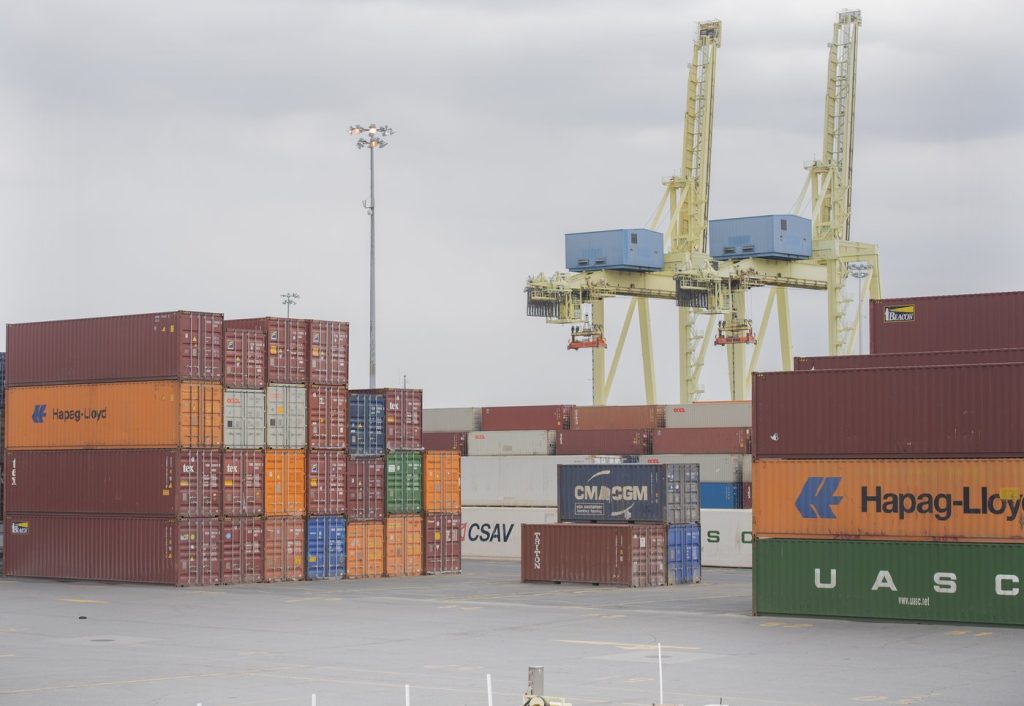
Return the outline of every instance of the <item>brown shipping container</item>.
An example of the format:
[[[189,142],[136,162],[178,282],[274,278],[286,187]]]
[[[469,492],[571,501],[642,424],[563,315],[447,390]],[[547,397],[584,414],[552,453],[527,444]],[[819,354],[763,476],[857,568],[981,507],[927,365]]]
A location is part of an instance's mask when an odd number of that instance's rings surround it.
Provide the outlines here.
[[[333,386],[311,385],[308,391],[307,411],[308,419],[308,446],[314,449],[346,449],[348,429],[348,391],[345,387]]]
[[[405,576],[417,576],[423,574],[423,517],[412,514],[389,515],[385,522],[385,575],[390,577]]]
[[[379,388],[353,391],[359,393],[385,395],[385,442],[387,450],[419,450],[423,448],[422,434],[423,404],[422,389]]]
[[[872,300],[870,304],[870,353],[892,353],[1009,348],[1024,348],[1024,291],[964,295],[913,297],[898,299]]]
[[[266,333],[256,329],[245,329],[227,328],[224,337],[224,387],[236,389],[260,389],[266,386]]]
[[[664,427],[665,423],[664,405],[634,405],[632,406],[579,406],[572,408],[569,429],[576,430],[654,429]]]
[[[166,584],[184,586],[220,584],[220,520],[211,518],[187,519],[173,518],[67,514],[45,514],[10,512],[5,516],[4,549],[4,573],[10,576]]]
[[[344,451],[334,450],[317,450],[308,452],[307,491],[307,514],[312,515],[344,515],[346,511],[347,479],[347,455]]]
[[[425,450],[432,451],[455,451],[461,456],[468,456],[468,432],[423,432],[423,446]]]
[[[757,537],[803,538],[812,537],[954,541],[1024,542],[1024,502],[1024,459],[944,459],[830,460],[759,460],[754,463],[755,498],[752,529]]]
[[[258,516],[263,515],[265,504],[264,492],[265,482],[265,452],[260,449],[246,449],[224,451],[222,503],[223,513],[227,517]]]
[[[221,561],[222,583],[227,584],[252,583],[262,582],[264,578],[264,538],[265,524],[263,518],[247,517],[224,518],[221,525]]]
[[[346,526],[346,578],[376,578],[384,575],[384,523],[379,521],[349,521]]]
[[[428,513],[424,516],[424,574],[461,573],[461,554],[462,530],[461,513]]]
[[[223,318],[222,314],[191,312],[168,312],[162,313],[15,324],[7,325],[7,361],[6,384],[10,386],[162,379],[190,380],[220,382],[223,378]]]
[[[461,513],[461,457],[454,451],[425,451],[423,461],[423,508],[425,513]]]
[[[257,329],[265,333],[267,338],[266,347],[267,357],[265,366],[268,384],[304,384],[309,381],[308,374],[308,321],[301,319],[266,317],[266,318],[230,320],[225,321],[225,326],[232,329]]]
[[[650,449],[652,432],[648,430],[575,430],[558,432],[556,442],[556,455],[588,455],[592,454],[625,455],[638,455],[651,453]]]
[[[742,509],[752,509],[752,482],[743,482],[742,485],[743,492],[742,501]]]
[[[347,483],[348,489],[346,500],[346,517],[350,520],[379,520],[385,517],[385,487],[386,465],[384,457],[349,457],[347,471],[348,479]]]
[[[308,324],[309,330],[309,357],[308,366],[309,382],[317,385],[348,386],[349,323],[319,320],[310,320]]]
[[[573,405],[542,405],[532,406],[482,407],[481,431],[544,430],[560,430],[569,429]]]
[[[1024,414],[1024,364],[1000,364],[985,366],[950,366],[772,373],[755,373],[753,383],[753,450],[755,457],[796,458],[990,457],[1024,456],[1022,421]]]
[[[264,580],[269,582],[302,580],[304,576],[305,544],[305,519],[291,517],[267,517],[264,523]]]
[[[7,449],[43,449],[124,448],[215,447],[221,445],[223,432],[223,389],[221,384],[166,381],[112,383],[8,388],[5,418]]]
[[[655,429],[652,443],[652,454],[744,454],[750,453],[750,429],[745,427],[721,427],[717,428],[689,428]]]
[[[264,511],[266,516],[300,516],[305,514],[305,493],[306,455],[304,450],[266,450],[265,455],[265,498]]]
[[[126,515],[155,515],[189,517],[212,517],[220,514],[222,451],[213,449],[101,449],[65,451],[12,451],[7,453],[4,497],[7,512],[70,513]]]
[[[798,371],[872,368],[891,367],[916,367],[942,365],[969,365],[999,363],[1024,362],[1024,348],[950,351],[940,351],[862,355],[803,357],[794,357],[794,369]]]
[[[632,587],[663,586],[666,582],[666,524],[611,525],[607,524],[524,524],[521,529],[521,581],[566,582],[620,585]]]

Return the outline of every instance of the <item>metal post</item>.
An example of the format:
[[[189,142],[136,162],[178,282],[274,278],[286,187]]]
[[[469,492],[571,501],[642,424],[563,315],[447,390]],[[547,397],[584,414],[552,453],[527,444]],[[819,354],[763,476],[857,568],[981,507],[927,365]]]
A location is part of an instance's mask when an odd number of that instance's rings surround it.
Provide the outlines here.
[[[375,148],[369,148],[370,158],[370,201],[369,205],[370,225],[370,309],[369,332],[369,389],[376,389],[376,345],[375,340],[376,326],[375,303],[375,209],[374,186],[374,156]]]

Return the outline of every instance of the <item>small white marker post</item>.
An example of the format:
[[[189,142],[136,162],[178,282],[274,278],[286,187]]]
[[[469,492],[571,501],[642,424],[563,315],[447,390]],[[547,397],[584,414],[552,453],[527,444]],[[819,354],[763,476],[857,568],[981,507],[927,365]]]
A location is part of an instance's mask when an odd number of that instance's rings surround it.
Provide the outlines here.
[[[405,688],[405,702],[406,706],[410,706],[410,685],[406,683]]]
[[[658,656],[659,678],[659,704],[664,704],[663,681],[662,652],[661,643],[658,641]]]
[[[315,692],[312,696],[311,706],[316,706],[317,701],[316,700],[316,695]]]
[[[488,673],[486,676],[487,686],[488,706],[493,706],[492,681],[491,674]]]

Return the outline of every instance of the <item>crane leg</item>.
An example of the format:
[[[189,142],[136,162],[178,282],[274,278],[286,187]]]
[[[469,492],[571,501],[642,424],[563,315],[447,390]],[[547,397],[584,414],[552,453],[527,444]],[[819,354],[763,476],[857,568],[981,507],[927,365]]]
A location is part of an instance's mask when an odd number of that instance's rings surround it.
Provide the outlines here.
[[[602,406],[607,404],[607,388],[605,382],[605,349],[600,346],[593,348],[592,358],[593,368],[592,372],[593,402],[594,406]],[[604,301],[600,299],[591,302],[591,311],[592,323],[600,331],[604,331]]]
[[[644,372],[645,393],[646,403],[651,405],[656,404],[656,388],[652,338],[649,302],[648,298],[640,298],[638,302],[639,321]]]

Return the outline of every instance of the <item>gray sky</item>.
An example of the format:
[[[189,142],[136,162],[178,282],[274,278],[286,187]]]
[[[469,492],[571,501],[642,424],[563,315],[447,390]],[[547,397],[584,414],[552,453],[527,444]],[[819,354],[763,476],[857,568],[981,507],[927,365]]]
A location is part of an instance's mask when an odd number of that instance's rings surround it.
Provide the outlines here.
[[[292,314],[352,322],[352,388],[367,384],[368,334],[368,156],[345,131],[351,123],[387,122],[397,133],[377,158],[378,382],[424,387],[427,407],[590,401],[590,354],[565,351],[568,329],[526,317],[523,289],[527,275],[564,269],[564,232],[647,225],[661,194],[661,178],[678,170],[687,72],[696,21],[722,19],[712,163],[711,218],[786,212],[806,178],[803,163],[820,156],[827,46],[838,7],[816,2],[358,2],[251,0],[156,3],[113,0],[37,1],[0,4],[0,227],[5,267],[0,282],[0,323],[179,309],[222,311],[232,318],[282,313],[281,292],[302,294]],[[1024,6],[1011,2],[862,1],[852,239],[880,244],[885,297],[1021,289],[1020,165],[1024,153],[1024,102],[1022,86]],[[675,309],[670,303],[653,304],[659,402],[677,399]],[[825,352],[824,294],[794,297],[797,354]],[[643,402],[638,339],[628,345],[610,401],[623,404]],[[728,395],[722,350],[712,350],[703,381],[710,400]],[[609,303],[610,329],[617,330],[627,302]],[[764,354],[761,369],[778,368],[774,347]],[[764,295],[756,292],[750,310],[757,318]]]

